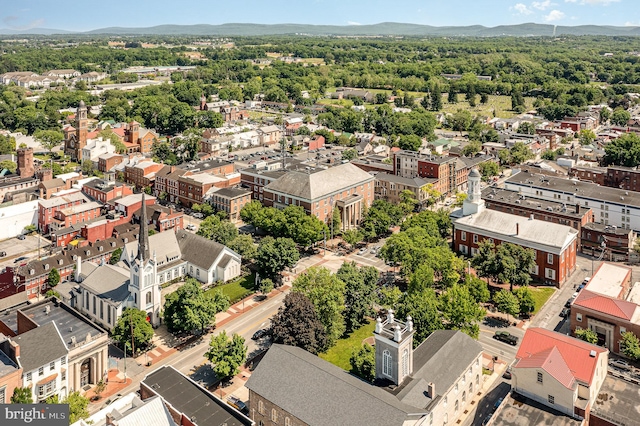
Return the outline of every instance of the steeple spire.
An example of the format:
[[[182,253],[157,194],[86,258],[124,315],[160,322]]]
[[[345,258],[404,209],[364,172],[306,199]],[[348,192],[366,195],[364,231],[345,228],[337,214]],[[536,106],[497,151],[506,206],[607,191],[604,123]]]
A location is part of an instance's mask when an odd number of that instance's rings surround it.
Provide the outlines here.
[[[148,229],[148,222],[146,213],[145,194],[143,190],[142,195],[142,199],[140,219],[140,227],[138,243],[138,252],[137,259],[144,261],[149,260],[150,256],[149,252]]]

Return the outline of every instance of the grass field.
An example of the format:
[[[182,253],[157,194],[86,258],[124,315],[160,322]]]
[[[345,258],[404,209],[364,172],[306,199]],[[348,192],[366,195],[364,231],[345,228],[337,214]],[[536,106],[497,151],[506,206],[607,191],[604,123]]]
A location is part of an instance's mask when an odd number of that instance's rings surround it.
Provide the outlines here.
[[[503,96],[489,95],[489,101],[485,104],[480,104],[478,95],[477,99],[477,103],[476,107],[470,107],[468,102],[464,100],[464,95],[458,93],[458,102],[454,104],[447,103],[447,96],[446,92],[443,96],[443,112],[448,113],[454,113],[459,109],[471,111],[472,115],[488,116],[490,117],[511,118],[517,114],[511,110],[511,96]],[[525,98],[525,109],[528,110],[532,109],[535,98],[527,97],[529,98]]]
[[[321,358],[345,370],[350,370],[350,365],[349,360],[353,351],[358,349],[362,344],[363,340],[369,337],[373,336],[373,332],[375,325],[375,321],[370,321],[368,324],[364,325],[347,337],[338,340],[335,346],[330,349],[325,353],[319,354]]]
[[[552,287],[530,287],[535,303],[535,308],[533,314],[537,314],[542,307],[553,294],[555,293],[556,289]]]
[[[210,294],[220,289],[223,293],[229,297],[231,304],[235,303],[254,292],[255,273],[241,278],[232,282],[214,287],[206,291],[206,294]]]

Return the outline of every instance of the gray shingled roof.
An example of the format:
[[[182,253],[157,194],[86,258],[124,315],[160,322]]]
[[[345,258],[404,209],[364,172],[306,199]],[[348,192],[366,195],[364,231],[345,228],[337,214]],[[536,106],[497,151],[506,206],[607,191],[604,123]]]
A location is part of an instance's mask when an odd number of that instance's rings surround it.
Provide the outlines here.
[[[379,426],[402,425],[405,421],[421,417],[409,415],[420,411],[401,402],[394,396],[382,389],[369,384],[339,368],[300,348],[285,345],[273,344],[247,382],[246,387],[295,416],[308,425],[330,426],[357,425]]]
[[[208,270],[221,253],[225,248],[225,246],[216,242],[183,230],[179,230],[175,233],[182,255],[182,259],[199,267]]]
[[[93,293],[100,296],[102,298],[107,299],[115,303],[121,303],[127,300],[129,296],[128,283],[129,285],[129,273],[122,268],[108,264],[99,266],[95,269],[84,279],[80,285],[88,289]]]
[[[51,362],[59,359],[68,354],[68,350],[59,333],[57,327],[54,322],[49,322],[17,336],[11,339],[20,346],[20,356],[19,360],[22,367],[25,372],[31,371],[40,367],[48,365]]]
[[[436,395],[444,395],[473,362],[483,351],[482,347],[478,342],[462,332],[454,330],[439,330],[434,332],[414,350],[414,362],[415,370],[412,376],[413,380],[409,383],[396,396],[403,402],[419,408],[426,408],[431,400],[426,395],[428,383],[434,383]]]
[[[314,200],[326,196],[330,194],[339,192],[357,185],[361,185],[365,183],[373,180],[373,176],[354,165],[348,163],[313,173],[309,173],[296,171],[290,171],[275,181],[266,186],[268,190],[284,194],[309,200]]]

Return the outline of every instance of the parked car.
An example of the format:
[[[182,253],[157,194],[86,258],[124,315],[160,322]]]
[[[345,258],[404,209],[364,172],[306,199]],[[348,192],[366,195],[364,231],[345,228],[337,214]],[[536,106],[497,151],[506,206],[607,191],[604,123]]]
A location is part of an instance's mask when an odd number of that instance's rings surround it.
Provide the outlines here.
[[[569,298],[565,304],[565,308],[570,308],[570,307],[572,303],[575,299],[575,297],[570,297],[572,298]]]
[[[25,256],[21,256],[17,258],[14,261],[14,263],[17,263],[27,259],[27,257]]]
[[[26,238],[24,234],[20,234],[16,237],[20,240],[25,240],[25,238]]]
[[[267,335],[267,330],[265,329],[259,329],[252,335],[251,339],[254,340],[258,340],[262,338]]]
[[[196,226],[192,224],[188,224],[186,227],[187,230],[194,231],[196,230]]]
[[[205,214],[197,212],[199,213],[195,213],[194,212],[193,217],[199,219],[203,219]]]
[[[518,337],[510,334],[509,332],[503,331],[496,331],[493,337],[495,339],[509,344],[514,346],[516,345],[518,341]]]
[[[357,253],[358,255],[362,255],[366,253],[367,252],[367,248],[364,248],[360,249]]]
[[[503,400],[502,396],[501,398],[498,399],[495,403],[493,409],[496,410],[497,410],[497,409],[501,404]]]
[[[5,257],[7,255],[6,251],[0,251],[0,257]]]
[[[615,360],[610,360],[609,364],[619,369],[628,371],[631,370],[631,367],[627,361],[620,359],[613,359]]]
[[[503,378],[507,379],[511,379],[512,378],[511,367],[507,367],[503,375]]]
[[[566,318],[569,316],[570,312],[570,308],[564,307],[566,308],[563,308],[560,314],[561,317]]]
[[[227,398],[227,403],[231,406],[242,412],[248,411],[245,403],[238,398],[232,395]]]

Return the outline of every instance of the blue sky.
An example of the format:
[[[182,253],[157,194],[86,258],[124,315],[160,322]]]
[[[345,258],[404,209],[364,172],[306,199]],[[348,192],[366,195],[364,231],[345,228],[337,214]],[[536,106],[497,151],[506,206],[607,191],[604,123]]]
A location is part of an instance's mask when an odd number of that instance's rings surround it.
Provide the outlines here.
[[[237,22],[269,24],[286,23],[347,25],[375,24],[381,22],[403,22],[437,26],[476,25],[492,26],[530,22],[563,25],[597,24],[604,25],[640,25],[637,0],[397,0],[393,1],[371,0],[149,0],[110,0],[102,2],[60,2],[52,0],[4,0],[5,4],[0,13],[0,28],[25,29],[40,27],[76,31],[83,31],[111,26],[144,27],[165,24],[217,24]]]

